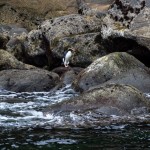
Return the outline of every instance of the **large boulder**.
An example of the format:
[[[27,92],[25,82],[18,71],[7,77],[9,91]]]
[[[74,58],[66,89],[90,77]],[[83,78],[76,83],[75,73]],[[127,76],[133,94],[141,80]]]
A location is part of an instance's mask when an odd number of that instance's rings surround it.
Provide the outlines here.
[[[133,114],[135,109],[140,109],[144,107],[148,109],[150,108],[150,104],[149,102],[141,92],[135,88],[131,86],[118,84],[107,84],[107,85],[88,91],[84,93],[79,96],[73,98],[51,106],[50,107],[48,111],[51,113],[63,115],[61,114],[69,114],[73,112],[76,114],[83,114],[86,112],[90,111],[91,115],[95,113],[97,114],[97,118],[101,116],[102,114],[111,115],[129,115]],[[144,111],[146,109],[143,109],[143,113]]]
[[[97,37],[99,34],[99,32],[95,32],[97,33],[88,33],[80,35],[77,35],[69,37],[60,38],[58,42],[58,43],[55,44],[55,48],[52,49],[53,54],[57,57],[57,58],[62,59],[66,50],[70,47],[72,47],[76,50],[71,60],[70,61],[70,65],[73,66],[87,67],[89,65],[95,60],[100,57],[106,55],[107,53],[108,52],[104,51],[102,45],[100,48],[100,46],[97,42]]]
[[[59,76],[55,73],[40,69],[24,70],[17,70],[13,69],[11,70],[6,70],[0,71],[0,86],[3,90],[4,89],[17,92],[25,92],[42,91],[48,91],[55,86],[59,81]]]
[[[94,34],[92,35],[92,34],[82,35],[83,34],[94,32],[94,33],[98,31],[100,30],[101,26],[101,21],[102,19],[95,16],[83,16],[77,14],[73,14],[65,16],[64,16],[45,21],[39,26],[39,30],[43,33],[45,37],[49,42],[51,46],[51,53],[47,52],[48,56],[49,64],[51,64],[51,58],[53,54],[54,56],[54,57],[59,59],[60,61],[58,65],[59,66],[60,65],[63,54],[63,53],[68,47],[73,46],[68,44],[70,44],[74,41],[73,45],[78,49],[79,48],[83,48],[79,46],[84,37],[86,37],[86,40],[85,38],[82,45],[83,47],[84,43],[90,44],[89,41],[91,42],[93,41],[92,37],[93,36],[94,39]],[[81,61],[81,62],[85,63],[84,66],[90,63],[91,60],[87,61],[85,57],[84,58],[82,57],[84,55],[80,55],[80,60],[76,60],[74,63],[75,65]],[[65,41],[64,46],[63,44],[61,41],[61,40]],[[94,45],[91,49],[92,52],[94,48]],[[57,52],[60,50],[61,48],[61,52]],[[64,39],[61,38],[66,38],[66,40]],[[75,42],[75,41],[77,41],[76,45]],[[58,61],[57,62],[53,64],[55,65]],[[88,39],[92,39],[91,41]],[[96,50],[97,51],[98,51],[97,47]],[[77,42],[80,41],[80,43]],[[87,43],[86,41],[87,39]]]
[[[19,61],[12,55],[8,52],[4,50],[0,49],[0,70],[11,69],[31,69],[35,68],[35,67],[31,65],[25,64],[23,62]]]
[[[149,61],[150,53],[150,44],[149,46],[150,41],[149,37],[150,31],[150,1],[148,0],[115,0],[113,4],[111,6],[109,10],[109,14],[103,19],[103,23],[104,25],[101,31],[100,37],[101,41],[100,44],[103,44],[104,48],[109,51],[111,52],[118,51],[122,51],[130,53],[141,61],[147,66],[149,67],[150,65]]]
[[[64,16],[48,20],[44,21],[39,27],[46,36],[48,40],[51,40],[52,42],[57,42],[58,39],[62,37],[65,37],[80,34],[92,32],[100,30],[101,26],[101,18],[99,18],[91,16],[83,16],[76,14],[72,14],[70,15]],[[52,40],[56,39],[53,41]]]
[[[48,65],[48,60],[46,54],[47,54],[46,51],[47,50],[49,46],[45,41],[45,40],[42,35],[42,32],[39,30],[33,30],[26,34],[26,33],[18,35],[15,36],[10,38],[6,45],[6,50],[10,52],[13,55],[19,60],[25,63],[26,63],[39,67],[43,67],[47,65]]]
[[[88,15],[70,14],[72,15],[68,15],[59,17],[44,21],[39,27],[39,29],[50,43],[52,53],[50,53],[50,55],[47,51],[48,57],[48,61],[51,56],[53,52],[54,57],[55,57],[61,60],[64,52],[68,47],[73,46],[78,49],[83,49],[81,50],[83,51],[79,50],[81,55],[77,55],[80,56],[75,58],[77,58],[73,63],[74,65],[78,65],[79,63],[82,67],[86,65],[92,63],[94,55],[91,59],[91,57],[87,61],[86,56],[89,58],[89,52],[95,54],[99,56],[99,49],[95,43],[95,37],[97,33],[96,32],[100,31],[101,27],[101,22],[104,15],[103,13],[100,17],[98,17],[94,15]]]
[[[25,56],[26,54],[26,59],[25,61],[36,66],[41,67],[48,65],[48,60],[46,54],[47,54],[46,50],[48,51],[47,47],[48,48],[49,46],[47,42],[46,44],[44,37],[43,39],[42,32],[39,30],[32,30],[32,32],[31,30],[27,36],[27,40],[24,43],[25,51],[24,49]]]
[[[18,35],[15,36],[10,38],[6,45],[6,51],[7,51],[16,57],[19,61],[26,62],[25,60],[26,60],[25,45],[26,44],[24,44],[27,38],[27,34],[25,32],[24,34]]]
[[[0,48],[3,49],[7,49],[7,43],[9,43],[7,42],[12,43],[12,40],[13,42],[15,37],[16,39],[17,35],[19,37],[23,37],[27,36],[28,32],[26,29],[16,25],[0,25]]]
[[[133,85],[144,92],[149,92],[150,78],[150,72],[148,68],[143,65],[145,64],[143,64],[131,55],[128,54],[124,52],[115,52],[100,58],[95,61],[89,66],[87,68],[80,72],[73,84],[76,89],[82,91],[88,90],[90,88],[97,85],[102,84],[110,80],[113,82],[113,80],[114,78],[122,83],[123,81],[122,77],[124,76],[124,82],[127,84]]]

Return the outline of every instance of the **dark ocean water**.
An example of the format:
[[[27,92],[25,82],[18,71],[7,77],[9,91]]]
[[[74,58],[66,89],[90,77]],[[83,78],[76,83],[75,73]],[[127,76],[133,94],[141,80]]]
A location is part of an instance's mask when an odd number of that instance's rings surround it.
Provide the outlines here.
[[[39,149],[46,150],[149,150],[150,148],[150,125],[142,125],[132,126],[128,125],[124,128],[122,128],[119,125],[111,128],[105,127],[103,129],[95,130],[90,130],[92,129],[86,130],[53,130],[38,128],[33,129],[31,128],[27,130],[9,131],[4,131],[0,133],[0,149],[3,150],[13,149],[28,150],[41,150]]]

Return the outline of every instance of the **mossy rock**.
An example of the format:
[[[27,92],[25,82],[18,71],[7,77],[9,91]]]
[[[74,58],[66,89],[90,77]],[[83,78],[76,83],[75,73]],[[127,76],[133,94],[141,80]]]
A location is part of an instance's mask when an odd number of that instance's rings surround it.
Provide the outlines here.
[[[56,104],[50,107],[49,110],[52,113],[61,113],[61,116],[64,112],[64,114],[72,112],[76,112],[76,114],[83,114],[86,112],[90,111],[91,115],[97,112],[97,115],[105,114],[108,115],[131,115],[135,109],[138,109],[146,106],[147,110],[150,108],[150,103],[146,98],[142,92],[135,88],[131,86],[122,84],[108,84],[85,92],[79,96],[62,102],[58,104]]]
[[[116,52],[114,53],[110,53],[110,54],[100,58],[95,61],[80,73],[79,74],[73,84],[75,88],[76,89],[82,91],[88,90],[89,88],[102,84],[111,80],[113,83],[113,80],[114,78],[119,80],[120,79],[121,81],[121,75],[127,74],[125,75],[127,76],[128,74],[128,79],[125,79],[130,82],[126,83],[134,86],[135,85],[136,88],[136,84],[133,84],[133,83],[141,81],[141,89],[139,85],[137,88],[138,88],[143,91],[148,91],[148,85],[150,82],[150,75],[149,70],[147,67],[134,57],[124,52]],[[134,72],[135,72],[140,75],[136,77],[134,80]],[[145,83],[147,86],[147,88],[142,88],[142,85],[143,87]],[[144,78],[146,79],[142,81],[141,79],[145,79]]]

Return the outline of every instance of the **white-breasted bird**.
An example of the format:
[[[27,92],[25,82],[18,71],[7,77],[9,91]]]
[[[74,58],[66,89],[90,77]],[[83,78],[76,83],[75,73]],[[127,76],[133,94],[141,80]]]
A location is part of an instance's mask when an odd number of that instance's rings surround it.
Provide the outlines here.
[[[65,67],[68,67],[69,63],[69,61],[71,58],[73,54],[74,53],[72,52],[76,50],[72,48],[68,48],[68,51],[64,54],[63,61]]]

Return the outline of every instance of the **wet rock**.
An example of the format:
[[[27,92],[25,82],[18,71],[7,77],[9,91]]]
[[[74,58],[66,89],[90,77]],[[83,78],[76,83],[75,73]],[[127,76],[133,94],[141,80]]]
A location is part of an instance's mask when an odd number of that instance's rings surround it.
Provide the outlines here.
[[[76,90],[84,91],[87,90],[93,86],[99,85],[104,83],[110,80],[113,82],[113,79],[117,81],[119,81],[119,83],[122,83],[124,78],[124,83],[126,80],[126,84],[129,84],[134,86],[143,91],[149,91],[150,79],[150,74],[149,69],[142,64],[142,63],[132,56],[124,52],[115,52],[100,58],[95,61],[89,66],[87,68],[80,72],[73,84]],[[135,71],[137,75],[134,74]]]
[[[58,85],[51,90],[51,92],[53,92],[57,91],[57,90],[62,88],[68,85],[71,85],[74,81],[76,77],[79,73],[79,71],[80,73],[82,69],[83,71],[83,68],[75,67],[67,67],[69,68],[63,67],[59,67],[54,69],[51,71],[57,73],[60,77],[60,81]]]
[[[59,76],[55,73],[40,69],[24,70],[16,70],[12,69],[14,70],[6,70],[0,71],[0,85],[2,89],[4,89],[17,92],[25,92],[42,91],[48,91],[55,86],[59,81]]]
[[[11,69],[31,69],[36,68],[34,66],[25,64],[20,61],[19,61],[12,55],[8,52],[4,50],[0,49],[0,70]]]
[[[72,70],[74,71],[76,75],[80,73],[78,72],[80,72],[84,69],[80,67],[58,67],[52,70],[52,72],[54,72],[58,74],[60,76],[61,76],[66,72]]]
[[[133,87],[128,85],[116,84],[107,84],[107,85],[96,88],[92,90],[90,90],[84,93],[77,97],[62,102],[58,104],[53,105],[50,109],[49,111],[52,113],[57,113],[64,114],[74,112],[76,112],[76,114],[82,114],[88,111],[92,114],[97,113],[97,115],[105,114],[108,115],[129,115],[134,113],[132,112],[136,109],[144,107],[150,108],[150,103],[140,91]]]
[[[67,85],[68,84],[72,84],[72,83],[74,80],[76,76],[75,72],[72,70],[65,72],[61,77],[63,84]]]

